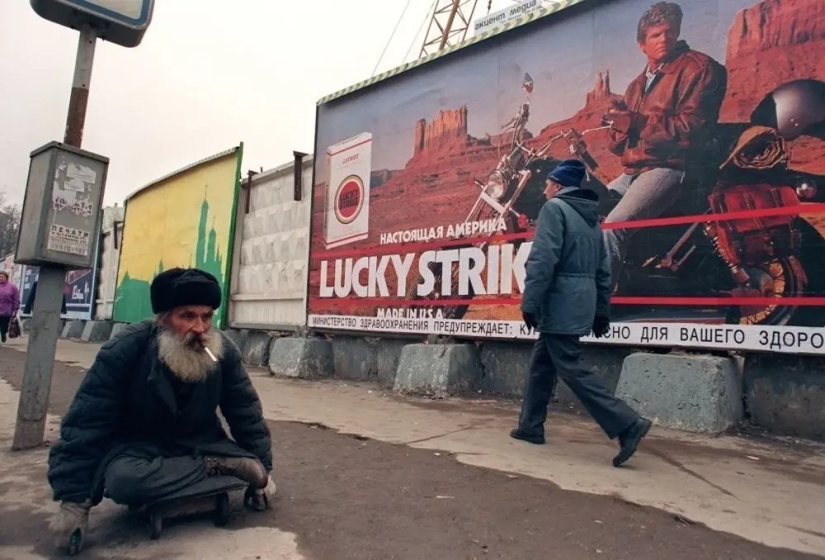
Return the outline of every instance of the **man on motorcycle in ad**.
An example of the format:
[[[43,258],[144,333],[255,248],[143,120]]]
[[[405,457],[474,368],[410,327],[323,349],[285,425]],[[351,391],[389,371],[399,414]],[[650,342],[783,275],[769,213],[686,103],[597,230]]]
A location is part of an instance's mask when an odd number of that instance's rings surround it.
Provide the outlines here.
[[[605,219],[605,223],[617,223],[659,217],[683,196],[684,173],[713,161],[714,154],[710,153],[720,109],[727,86],[727,74],[725,68],[709,56],[691,49],[685,41],[679,40],[683,15],[680,6],[673,2],[658,2],[645,12],[638,23],[637,42],[648,61],[643,72],[630,83],[623,98],[609,111],[611,151],[622,158],[623,173],[607,186],[610,192],[620,196],[620,201]],[[604,237],[610,259],[613,290],[618,282],[628,243],[637,228],[604,229]]]
[[[518,428],[511,431],[511,437],[536,444],[545,444],[544,431],[548,404],[554,390],[557,378],[561,377],[610,439],[619,438],[620,451],[612,461],[617,468],[631,457],[651,426],[651,421],[642,417],[611,392],[600,377],[582,367],[580,337],[593,332],[599,339],[609,332],[610,282],[609,262],[599,224],[597,193],[580,187],[585,175],[585,165],[577,160],[568,160],[559,164],[547,177],[545,195],[548,200],[540,212],[532,246],[526,265],[525,287],[521,306],[524,320],[528,327],[540,333],[533,350],[529,374],[525,388]]]

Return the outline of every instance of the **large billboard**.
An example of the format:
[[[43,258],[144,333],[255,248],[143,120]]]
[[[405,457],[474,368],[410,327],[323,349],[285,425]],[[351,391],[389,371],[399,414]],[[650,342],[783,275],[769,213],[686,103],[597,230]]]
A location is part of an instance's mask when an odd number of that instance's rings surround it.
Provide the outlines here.
[[[611,344],[825,353],[825,249],[825,146],[822,127],[825,114],[825,0],[698,0],[652,4],[652,0],[568,1],[566,9],[478,41],[456,51],[323,99],[318,106],[308,316],[310,328],[370,332],[430,333],[478,338],[535,338],[522,324],[519,305],[529,250],[547,173],[563,158],[578,157],[589,167],[586,187],[598,191],[614,281]]]
[[[215,325],[223,327],[228,293],[229,268],[231,261],[231,240],[234,236],[234,220],[239,188],[242,145],[200,161],[150,184],[129,197],[126,202],[123,237],[119,261],[113,318],[117,322],[136,322],[152,316],[150,296],[150,285],[155,276],[161,272],[175,267],[192,267],[202,269],[214,275],[222,285],[224,306],[216,314]]]

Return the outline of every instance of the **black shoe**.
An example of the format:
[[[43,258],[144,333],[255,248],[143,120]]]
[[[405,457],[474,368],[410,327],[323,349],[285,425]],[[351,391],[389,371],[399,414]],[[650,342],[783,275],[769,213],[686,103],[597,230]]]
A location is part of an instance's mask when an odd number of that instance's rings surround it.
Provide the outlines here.
[[[533,444],[540,445],[545,444],[545,439],[544,435],[532,435],[525,432],[518,428],[513,430],[509,433],[512,438],[528,442]]]
[[[641,441],[647,434],[652,425],[651,419],[641,418],[636,421],[619,436],[619,440],[621,448],[619,453],[613,459],[613,466],[618,467],[624,463],[632,457]]]

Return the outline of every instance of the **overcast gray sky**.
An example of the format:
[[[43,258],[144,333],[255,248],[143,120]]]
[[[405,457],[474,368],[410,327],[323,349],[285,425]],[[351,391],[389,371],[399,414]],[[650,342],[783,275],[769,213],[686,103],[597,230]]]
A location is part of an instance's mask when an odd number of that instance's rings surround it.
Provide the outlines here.
[[[311,153],[313,144],[316,99],[369,77],[408,0],[313,0],[305,3],[263,0],[157,0],[153,20],[141,45],[133,49],[98,42],[82,148],[108,156],[111,160],[105,204],[117,203],[142,186],[189,163],[244,142],[244,169],[270,168],[291,161],[293,149]],[[30,151],[52,140],[62,141],[77,44],[77,32],[42,19],[34,13],[27,0],[0,0],[0,187],[5,187],[12,201],[22,202]],[[379,67],[380,72],[417,56],[424,35],[420,31],[433,0],[409,0],[409,8]],[[493,0],[493,11],[513,3],[509,0]],[[486,12],[487,0],[479,0],[479,11]]]

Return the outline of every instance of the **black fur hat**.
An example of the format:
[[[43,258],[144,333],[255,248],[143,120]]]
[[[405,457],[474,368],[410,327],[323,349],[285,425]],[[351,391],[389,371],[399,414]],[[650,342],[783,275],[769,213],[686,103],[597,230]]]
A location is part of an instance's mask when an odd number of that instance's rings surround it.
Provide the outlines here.
[[[221,288],[216,278],[211,274],[202,270],[194,269],[172,268],[157,275],[151,283],[150,294],[153,313],[167,312],[176,307],[190,305],[205,305],[216,309],[220,307],[222,300]]]

